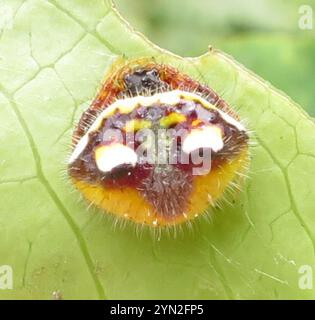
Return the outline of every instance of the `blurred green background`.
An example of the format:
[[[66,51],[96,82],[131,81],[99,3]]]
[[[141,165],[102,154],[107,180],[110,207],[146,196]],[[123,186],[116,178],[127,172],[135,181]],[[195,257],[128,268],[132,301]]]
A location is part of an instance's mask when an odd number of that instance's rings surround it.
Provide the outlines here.
[[[204,53],[210,44],[230,54],[237,60],[274,85],[285,92],[304,107],[311,115],[315,117],[315,0],[192,0],[115,0],[116,5],[122,14],[137,30],[142,32],[151,40],[160,46],[183,56],[196,56]],[[302,14],[298,12],[302,5],[308,5],[312,7],[313,30],[303,30],[299,28],[299,20]]]

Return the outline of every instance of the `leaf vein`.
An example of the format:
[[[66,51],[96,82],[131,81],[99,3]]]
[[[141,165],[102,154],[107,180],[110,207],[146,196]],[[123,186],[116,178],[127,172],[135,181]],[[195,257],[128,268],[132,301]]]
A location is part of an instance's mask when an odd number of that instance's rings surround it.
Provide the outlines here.
[[[60,212],[61,212],[64,217],[77,240],[78,244],[87,266],[89,272],[93,280],[100,299],[107,299],[102,285],[96,274],[94,265],[85,240],[78,227],[68,211],[59,198],[57,194],[53,188],[48,181],[43,172],[42,168],[40,155],[37,150],[35,142],[28,127],[17,106],[12,96],[10,100],[12,103],[12,108],[25,134],[30,146],[35,162],[37,171],[37,175],[39,180],[45,188],[51,198]],[[5,94],[9,97],[8,93]]]

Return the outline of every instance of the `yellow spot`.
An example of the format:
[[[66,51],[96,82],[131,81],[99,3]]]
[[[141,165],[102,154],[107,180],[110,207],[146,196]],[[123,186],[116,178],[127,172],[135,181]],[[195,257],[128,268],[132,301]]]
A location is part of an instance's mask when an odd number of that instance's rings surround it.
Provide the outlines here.
[[[195,127],[200,124],[204,122],[199,119],[197,119],[192,122],[192,126]]]
[[[167,128],[171,126],[172,125],[180,123],[186,121],[186,116],[182,114],[174,112],[165,117],[160,120],[160,125],[163,127]]]
[[[151,122],[147,120],[143,120],[135,119],[127,122],[124,128],[125,131],[128,132],[138,131],[139,130],[149,128],[151,127]]]

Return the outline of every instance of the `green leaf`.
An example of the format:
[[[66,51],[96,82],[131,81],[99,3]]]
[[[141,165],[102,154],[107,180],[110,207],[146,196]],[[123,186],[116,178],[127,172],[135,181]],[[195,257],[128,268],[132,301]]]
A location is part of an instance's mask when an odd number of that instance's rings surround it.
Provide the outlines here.
[[[238,59],[238,60],[264,78],[291,95],[297,102],[301,103],[305,110],[313,116],[315,115],[315,93],[313,89],[313,76],[311,70],[315,70],[315,62],[314,58],[315,48],[315,44],[314,37],[304,37],[279,35],[261,35],[257,34],[249,36],[233,37],[226,41],[219,42],[221,48]]]
[[[13,26],[2,31],[0,41],[0,113],[2,121],[0,135],[1,146],[0,177],[0,265],[9,264],[14,270],[14,290],[0,290],[0,299],[52,299],[56,292],[66,299],[142,298],[147,299],[168,298],[231,299],[315,298],[315,291],[299,289],[299,270],[302,265],[315,266],[314,252],[315,246],[315,126],[313,121],[289,98],[218,50],[211,50],[199,58],[184,59],[158,48],[132,29],[111,6],[110,1],[96,0],[49,0],[9,0],[1,2],[1,9],[12,10]],[[95,210],[87,210],[87,205],[71,187],[65,175],[65,162],[74,125],[95,94],[108,68],[121,55],[128,57],[154,56],[156,60],[171,64],[214,88],[247,120],[249,127],[255,131],[256,146],[252,151],[250,179],[234,205],[225,207],[214,215],[211,224],[201,219],[195,223],[193,233],[186,229],[174,239],[165,235],[155,241],[149,233],[144,231],[141,237],[134,232],[134,226],[114,229],[111,219]]]

